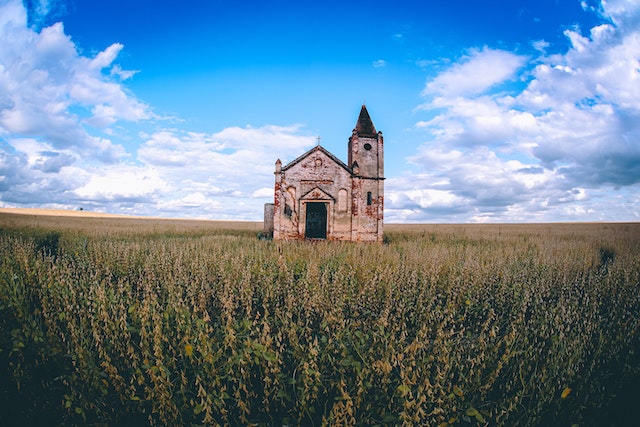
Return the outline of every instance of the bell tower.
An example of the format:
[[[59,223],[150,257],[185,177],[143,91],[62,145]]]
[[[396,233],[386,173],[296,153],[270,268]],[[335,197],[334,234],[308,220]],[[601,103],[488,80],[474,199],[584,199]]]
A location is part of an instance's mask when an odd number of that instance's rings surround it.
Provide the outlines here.
[[[348,145],[348,166],[354,169],[354,162],[356,168],[360,170],[356,175],[367,178],[382,178],[384,174],[383,171],[383,143],[382,132],[377,132],[368,112],[365,105],[363,105],[360,112],[356,125],[352,132]]]
[[[381,132],[377,132],[365,105],[363,105],[356,124],[348,143],[348,164],[352,172],[352,211],[354,224],[352,240],[369,241],[382,241],[383,235],[384,175],[383,137]]]

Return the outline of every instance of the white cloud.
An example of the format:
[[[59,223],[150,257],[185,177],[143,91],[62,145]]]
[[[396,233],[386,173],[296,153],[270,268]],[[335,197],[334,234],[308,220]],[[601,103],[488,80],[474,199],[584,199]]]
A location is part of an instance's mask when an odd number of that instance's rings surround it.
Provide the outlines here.
[[[313,146],[314,137],[297,135],[301,127],[264,126],[260,128],[229,128],[214,134],[208,134],[171,130],[163,130],[146,136],[147,140],[140,148],[135,157],[142,164],[136,165],[124,163],[95,165],[76,155],[73,149],[58,150],[50,144],[31,138],[11,139],[0,157],[0,188],[4,202],[27,206],[36,201],[41,206],[77,209],[80,205],[89,210],[144,214],[206,218],[255,220],[261,215],[263,204],[273,199],[274,152],[291,157],[299,155],[301,150]]]
[[[629,20],[636,22],[640,8],[637,2],[616,1],[603,3],[601,11],[615,22],[596,26],[584,34],[577,29],[564,31],[572,46],[565,53],[545,56],[546,42],[533,43],[543,55],[524,64],[524,58],[511,53],[486,49],[475,51],[428,82],[423,93],[430,100],[419,108],[437,112],[431,119],[418,122],[416,127],[429,132],[430,138],[410,160],[421,169],[418,174],[406,178],[403,190],[390,179],[389,184],[399,203],[393,206],[398,212],[422,206],[422,214],[413,215],[414,219],[439,217],[438,209],[425,202],[430,194],[453,195],[463,205],[449,208],[448,215],[465,221],[530,220],[590,219],[599,220],[633,216],[633,209],[622,201],[607,204],[603,199],[607,193],[624,191],[625,185],[640,190],[640,96],[640,28],[629,26]],[[525,89],[499,92],[501,85],[517,78],[526,79]],[[477,75],[482,76],[477,82],[471,79]]]
[[[187,210],[194,210],[200,213],[198,216],[204,218],[211,215],[211,212],[219,211],[223,205],[220,201],[207,196],[200,192],[186,194],[185,196],[178,199],[170,200],[163,200],[158,203],[158,207],[162,210],[169,210],[179,212]]]
[[[2,13],[0,13],[0,31],[5,32],[9,29],[14,31],[22,28],[26,28],[27,24],[27,14],[24,7],[20,1],[3,1],[0,5]]]
[[[433,148],[423,147],[420,153],[410,160],[431,172],[426,175],[421,175],[423,183],[429,187],[433,187],[458,195],[461,200],[465,199],[469,203],[503,206],[518,202],[530,196],[547,185],[552,178],[552,173],[541,168],[534,164],[524,163],[518,160],[503,160],[493,151],[485,147],[478,147],[461,151],[450,151],[443,148]]]
[[[206,214],[219,218],[256,219],[262,211],[262,204],[273,198],[274,152],[282,156],[283,161],[297,157],[300,153],[314,145],[314,136],[300,136],[301,126],[278,126],[269,125],[261,127],[230,127],[216,133],[208,134],[166,129],[148,136],[137,152],[137,158],[149,167],[154,169],[165,181],[176,183],[174,187],[157,206],[164,211],[177,212],[184,216],[202,216]],[[197,208],[198,200],[204,202]]]
[[[255,219],[262,213],[262,204],[273,197],[273,172],[276,152],[286,162],[314,145],[314,137],[302,135],[302,126],[228,127],[216,133],[205,133],[174,129],[164,129],[124,136],[140,146],[127,153],[122,145],[114,143],[103,135],[122,135],[125,130],[118,123],[124,121],[139,122],[154,118],[149,107],[131,95],[120,82],[131,77],[135,72],[123,70],[115,61],[124,46],[115,43],[92,57],[81,56],[61,24],[54,24],[38,32],[27,27],[25,9],[19,1],[0,3],[0,193],[3,205],[38,206],[141,214],[236,219]]]
[[[373,65],[374,68],[381,68],[386,67],[387,63],[385,60],[381,59],[374,61],[372,65]]]
[[[110,66],[116,58],[124,46],[119,43],[114,43],[103,51],[98,53],[94,58],[89,61],[88,68],[93,69],[101,70]]]
[[[273,199],[274,195],[274,188],[275,187],[272,186],[268,187],[263,187],[256,190],[252,193],[251,197],[254,198],[269,199]]]
[[[233,176],[260,173],[272,173],[273,164],[262,161],[276,152],[284,156],[298,155],[302,150],[313,146],[313,137],[297,135],[300,126],[284,127],[269,125],[260,128],[246,127],[231,127],[214,134],[195,133],[168,129],[154,133],[138,150],[138,158],[143,162],[160,167],[174,168],[179,167],[187,167],[192,171],[206,171],[208,175]]]
[[[154,198],[153,197],[157,194],[168,191],[170,187],[159,175],[153,168],[146,168],[127,166],[124,165],[94,172],[88,177],[88,181],[82,186],[73,191],[78,197],[83,199],[103,202]]]
[[[110,73],[112,76],[116,76],[120,78],[120,80],[126,80],[132,78],[135,74],[139,73],[139,70],[123,70],[119,64],[115,64],[111,69]]]
[[[298,153],[300,149],[308,148],[314,144],[314,137],[310,136],[306,137],[302,137],[296,133],[301,129],[301,125],[287,126],[269,125],[257,128],[250,126],[242,127],[230,127],[212,135],[213,137],[222,141],[230,148],[265,150],[270,151],[278,147],[278,151],[285,154]]]
[[[313,146],[313,136],[298,136],[299,126],[284,127],[272,126],[265,126],[260,128],[246,127],[247,128],[231,127],[214,134],[191,133],[174,130],[166,130],[155,133],[139,148],[137,155],[138,159],[178,182],[203,183],[221,190],[225,195],[237,191],[246,196],[256,193],[258,189],[272,185],[275,159],[264,161],[273,157],[274,151],[284,156],[297,156],[303,150]]]
[[[583,31],[576,27],[564,32],[571,45],[563,54],[547,55],[548,41],[522,41],[538,52],[535,58],[488,47],[473,49],[424,85],[425,104],[417,110],[429,110],[430,115],[416,126],[429,137],[409,160],[416,171],[386,180],[387,221],[486,221],[611,220],[639,218],[640,170],[640,19],[636,0],[609,0],[594,11],[605,17],[604,23]],[[122,82],[133,77],[138,71],[123,70],[117,61],[124,48],[118,42],[91,56],[82,55],[61,24],[40,28],[55,7],[54,0],[37,1],[29,18],[20,0],[0,1],[0,204],[88,209],[126,213],[226,219],[259,219],[263,203],[273,199],[274,152],[285,164],[316,143],[302,126],[227,127],[218,132],[205,133],[176,129],[148,129],[133,136],[122,122],[138,123],[157,118],[147,104],[135,98]],[[131,140],[129,152],[116,139]],[[432,60],[417,61],[418,66],[433,67]],[[374,67],[387,65],[383,59],[371,63]],[[444,59],[438,62],[440,67],[450,64]]]
[[[495,50],[486,47],[481,50],[471,50],[469,55],[426,84],[423,95],[431,95],[437,97],[471,96],[481,94],[492,87],[515,77],[518,70],[524,65],[526,58],[506,51]]]
[[[534,41],[531,43],[534,49],[540,52],[545,53],[547,48],[551,45],[551,44],[544,40],[536,40],[538,41]]]
[[[629,28],[629,29],[638,28],[638,22],[640,19],[640,9],[637,0],[602,0],[601,3],[602,15],[612,20],[618,27]]]
[[[59,149],[74,147],[84,154],[106,161],[116,160],[125,152],[107,140],[92,134],[85,124],[100,127],[108,126],[120,120],[137,121],[151,118],[149,107],[127,94],[123,87],[102,73],[103,69],[113,67],[113,63],[123,46],[115,43],[91,59],[80,55],[71,39],[67,36],[61,23],[56,23],[37,32],[26,26],[26,12],[20,1],[13,0],[0,3],[0,92],[0,136],[4,134],[17,135],[40,139]],[[50,6],[47,2],[39,2],[40,13],[47,13]],[[119,66],[115,73],[120,75],[127,74]]]

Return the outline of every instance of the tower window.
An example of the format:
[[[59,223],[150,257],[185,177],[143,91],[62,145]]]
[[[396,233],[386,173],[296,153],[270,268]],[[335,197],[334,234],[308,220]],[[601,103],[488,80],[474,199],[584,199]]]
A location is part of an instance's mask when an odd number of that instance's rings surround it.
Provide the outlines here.
[[[372,194],[371,192],[367,192],[367,205],[372,205]]]
[[[364,145],[365,150],[371,150],[372,146],[370,145],[372,144],[366,143]]]

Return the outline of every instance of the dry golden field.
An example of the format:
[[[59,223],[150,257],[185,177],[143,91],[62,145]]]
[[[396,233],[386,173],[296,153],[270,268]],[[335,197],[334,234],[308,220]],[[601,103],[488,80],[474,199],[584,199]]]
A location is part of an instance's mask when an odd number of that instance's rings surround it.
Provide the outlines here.
[[[385,245],[341,242],[276,242],[257,239],[261,223],[155,219],[54,212],[20,212],[3,208],[0,217],[0,425],[254,425],[258,426],[311,425],[520,426],[623,425],[636,419],[640,377],[640,223],[448,225],[386,225]]]
[[[85,211],[74,211],[43,209],[9,208],[0,208],[0,226],[9,227],[36,227],[67,231],[101,232],[112,233],[125,232],[140,233],[169,232],[186,233],[218,229],[228,229],[252,231],[259,232],[262,228],[262,222],[230,221],[221,221],[182,219],[170,219],[97,213]]]

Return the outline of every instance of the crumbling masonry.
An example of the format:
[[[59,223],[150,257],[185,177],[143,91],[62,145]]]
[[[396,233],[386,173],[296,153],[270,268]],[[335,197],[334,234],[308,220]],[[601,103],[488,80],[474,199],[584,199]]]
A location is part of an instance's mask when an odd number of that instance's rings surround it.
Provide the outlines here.
[[[274,203],[265,205],[265,231],[272,234],[275,240],[321,239],[366,242],[383,242],[384,172],[383,141],[382,132],[377,132],[367,110],[363,104],[356,125],[348,142],[348,160],[346,165],[319,144],[285,166],[277,159],[275,170],[275,192]]]

